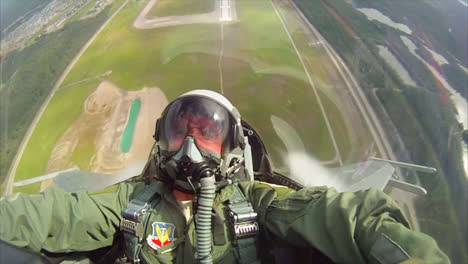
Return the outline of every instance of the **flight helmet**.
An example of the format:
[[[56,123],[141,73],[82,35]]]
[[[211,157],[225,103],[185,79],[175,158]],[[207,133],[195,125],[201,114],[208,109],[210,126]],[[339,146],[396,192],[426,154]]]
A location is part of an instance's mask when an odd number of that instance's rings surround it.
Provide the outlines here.
[[[200,179],[214,174],[218,182],[225,181],[253,180],[253,171],[251,167],[251,153],[247,138],[244,135],[240,114],[230,101],[220,94],[209,90],[193,90],[178,97],[166,107],[156,124],[155,135],[156,144],[153,152],[159,170],[158,174],[159,179],[171,182],[176,188],[186,192],[195,192]]]

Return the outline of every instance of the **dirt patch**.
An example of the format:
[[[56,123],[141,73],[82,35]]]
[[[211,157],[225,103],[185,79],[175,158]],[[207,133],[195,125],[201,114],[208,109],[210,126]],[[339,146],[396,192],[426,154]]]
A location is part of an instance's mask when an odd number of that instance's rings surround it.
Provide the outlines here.
[[[84,102],[82,114],[67,130],[57,143],[53,150],[47,166],[47,173],[75,167],[88,171],[111,174],[124,169],[135,161],[146,160],[154,142],[153,136],[156,121],[168,103],[167,98],[159,88],[144,88],[138,91],[124,91],[108,81],[103,81],[91,95]],[[139,98],[141,102],[141,107],[137,119],[132,144],[129,153],[123,153],[120,147],[122,135],[128,120],[128,115],[132,102]],[[42,183],[42,189],[50,185],[52,181]]]

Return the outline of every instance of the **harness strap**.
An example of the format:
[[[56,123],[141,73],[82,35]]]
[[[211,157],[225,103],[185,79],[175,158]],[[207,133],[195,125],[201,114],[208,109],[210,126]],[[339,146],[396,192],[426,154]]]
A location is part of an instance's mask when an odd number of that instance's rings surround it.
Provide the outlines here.
[[[125,254],[129,260],[138,263],[140,262],[139,255],[145,233],[145,227],[147,226],[147,222],[149,218],[148,210],[154,207],[160,200],[160,196],[155,193],[159,182],[155,182],[145,187],[145,189],[129,202],[128,206],[122,212],[123,217],[120,224],[120,228],[123,232],[125,248]]]
[[[215,245],[222,245],[226,244],[225,232],[224,227],[225,226],[224,221],[220,214],[216,209],[215,212],[213,224],[213,237],[214,237],[213,241]]]
[[[259,232],[259,226],[257,220],[257,214],[253,209],[251,203],[247,201],[246,197],[240,189],[237,183],[233,184],[234,193],[228,203],[229,215],[235,242],[236,242],[236,254],[240,263],[259,263],[257,252],[257,236]]]

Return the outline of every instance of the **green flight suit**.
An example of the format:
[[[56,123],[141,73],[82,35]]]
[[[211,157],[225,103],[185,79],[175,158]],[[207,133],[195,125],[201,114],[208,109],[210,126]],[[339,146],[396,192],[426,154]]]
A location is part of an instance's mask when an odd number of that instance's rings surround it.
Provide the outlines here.
[[[396,203],[384,193],[375,189],[353,193],[338,193],[333,189],[321,187],[313,188],[306,188],[296,192],[286,188],[275,188],[259,182],[244,182],[239,186],[258,214],[262,240],[260,251],[263,257],[273,252],[276,246],[286,245],[299,248],[315,248],[337,263],[374,263],[382,264],[402,262],[409,259],[421,259],[428,263],[449,263],[448,259],[442,252],[432,238],[422,233],[408,229],[408,223]],[[25,247],[38,251],[42,249],[51,252],[63,252],[86,251],[108,246],[112,244],[121,220],[121,212],[132,198],[144,188],[144,183],[121,183],[112,191],[93,193],[84,192],[67,193],[56,187],[49,188],[39,195],[32,196],[21,194],[17,194],[0,199],[0,238],[21,247]],[[155,251],[144,238],[140,256],[143,263],[190,263],[194,261],[193,256],[195,236],[193,220],[187,222],[171,192],[162,182],[157,189],[161,201],[150,211],[145,237],[153,233],[153,223],[166,223],[175,225],[174,236],[172,242]],[[213,258],[215,263],[236,263],[236,250],[230,242],[232,238],[230,228],[225,226],[225,234],[227,242],[223,245],[214,245]],[[215,197],[214,211],[224,216],[223,210],[225,203],[234,193],[233,186],[227,186]],[[314,263],[313,259],[307,259],[305,263]]]

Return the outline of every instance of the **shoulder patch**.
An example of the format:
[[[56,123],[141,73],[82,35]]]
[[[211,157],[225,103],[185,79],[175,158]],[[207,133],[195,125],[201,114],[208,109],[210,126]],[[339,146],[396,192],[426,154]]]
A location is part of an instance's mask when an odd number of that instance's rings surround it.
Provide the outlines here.
[[[176,228],[174,224],[170,223],[160,222],[154,222],[152,225],[152,234],[148,235],[147,240],[148,245],[152,248],[156,250],[173,242],[174,240],[175,228]]]

